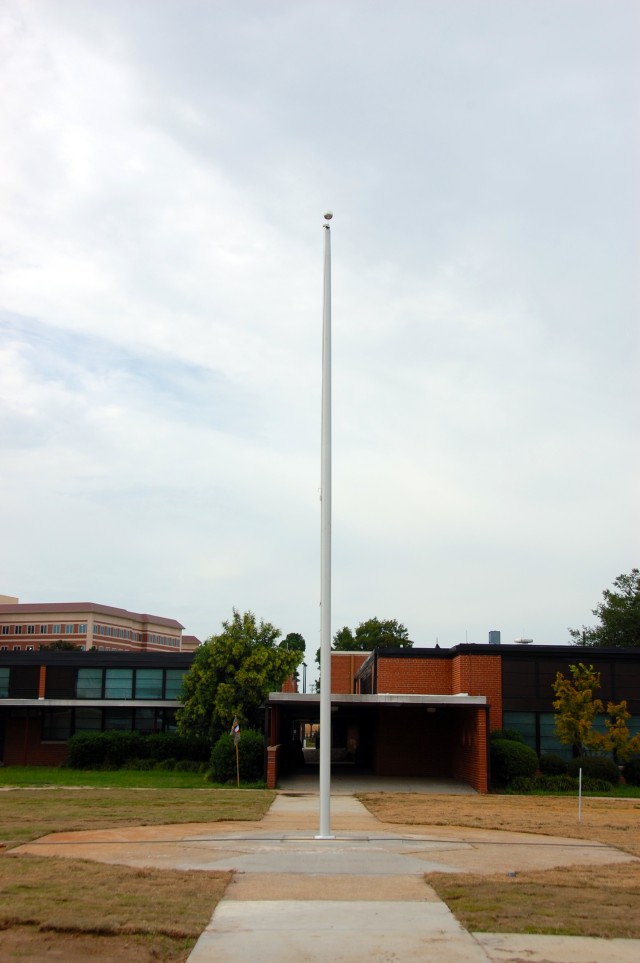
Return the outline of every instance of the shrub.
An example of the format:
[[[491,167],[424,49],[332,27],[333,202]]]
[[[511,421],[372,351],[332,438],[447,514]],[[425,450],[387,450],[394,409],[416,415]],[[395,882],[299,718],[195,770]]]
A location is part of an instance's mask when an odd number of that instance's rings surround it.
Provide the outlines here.
[[[636,786],[640,786],[640,758],[636,757],[627,762],[624,768],[623,773],[625,780],[629,785]]]
[[[522,743],[505,739],[493,739],[491,743],[490,755],[492,780],[496,785],[508,785],[517,777],[533,776],[538,766],[538,758],[534,750]]]
[[[264,777],[264,738],[261,733],[247,728],[242,733],[238,748],[240,778],[242,782],[251,783],[262,781]],[[234,740],[232,734],[223,734],[216,742],[211,753],[211,780],[218,783],[236,782],[236,756]]]
[[[567,762],[559,755],[552,753],[540,755],[539,763],[539,767],[542,774],[552,776],[562,775],[567,773]]]
[[[572,759],[568,764],[568,773],[573,776],[578,776],[578,770],[582,768],[583,778],[590,777],[600,780],[605,780],[612,785],[617,785],[620,780],[620,771],[612,759],[602,756],[583,756]]]
[[[509,784],[509,790],[516,793],[543,792],[578,792],[578,779],[567,774],[553,775],[542,775],[517,777]],[[588,792],[609,793],[612,787],[610,782],[592,777],[586,777],[583,781],[583,791]]]
[[[199,763],[208,761],[211,746],[204,739],[182,736],[175,733],[144,733],[137,731],[108,730],[103,732],[82,732],[75,735],[69,740],[69,748],[66,766],[77,769],[108,768],[140,768],[141,760],[150,760],[152,764],[166,760],[186,760]]]
[[[492,731],[490,734],[490,739],[505,740],[524,744],[525,742],[524,738],[517,730],[511,729],[498,729]]]

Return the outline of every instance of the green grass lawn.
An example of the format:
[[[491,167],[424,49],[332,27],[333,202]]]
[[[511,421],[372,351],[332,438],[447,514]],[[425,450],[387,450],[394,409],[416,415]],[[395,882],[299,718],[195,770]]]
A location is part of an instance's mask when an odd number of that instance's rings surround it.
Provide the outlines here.
[[[108,788],[204,789],[233,787],[221,787],[208,781],[205,774],[172,770],[80,770],[56,767],[32,766],[10,766],[0,768],[0,787],[17,786],[73,786]],[[265,789],[264,783],[241,785],[242,789]]]

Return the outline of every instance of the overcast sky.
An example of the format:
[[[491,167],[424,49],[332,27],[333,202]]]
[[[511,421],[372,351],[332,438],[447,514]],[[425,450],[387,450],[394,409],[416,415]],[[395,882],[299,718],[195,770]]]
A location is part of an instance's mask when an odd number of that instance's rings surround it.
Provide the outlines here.
[[[1,0],[0,143],[0,532],[0,591],[25,601],[93,601],[178,618],[190,633],[206,638],[238,607],[305,636],[312,659],[319,642],[320,430],[323,211],[332,208],[334,404],[333,630],[373,617],[400,619],[418,645],[486,642],[489,629],[550,644],[569,641],[567,627],[589,624],[603,589],[638,563],[638,326],[638,52],[640,7],[636,0],[228,0]]]

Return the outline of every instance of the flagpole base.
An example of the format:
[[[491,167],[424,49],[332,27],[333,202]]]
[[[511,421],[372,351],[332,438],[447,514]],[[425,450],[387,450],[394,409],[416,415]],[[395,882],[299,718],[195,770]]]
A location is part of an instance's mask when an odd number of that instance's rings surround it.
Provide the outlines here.
[[[335,840],[337,836],[333,835],[326,835],[316,834],[313,839],[320,840]]]

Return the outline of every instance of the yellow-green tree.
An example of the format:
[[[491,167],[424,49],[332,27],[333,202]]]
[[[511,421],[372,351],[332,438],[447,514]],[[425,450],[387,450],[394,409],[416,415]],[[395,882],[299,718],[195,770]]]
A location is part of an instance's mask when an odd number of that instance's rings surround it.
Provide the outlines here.
[[[553,703],[555,713],[556,735],[561,742],[572,746],[579,753],[612,753],[617,761],[624,762],[632,754],[640,751],[640,735],[631,737],[627,723],[630,716],[625,699],[618,703],[608,702],[606,708],[605,733],[595,731],[593,726],[597,716],[605,711],[603,700],[594,697],[594,691],[601,687],[600,674],[593,665],[578,664],[568,666],[572,675],[568,678],[558,671],[553,687],[556,698]]]

